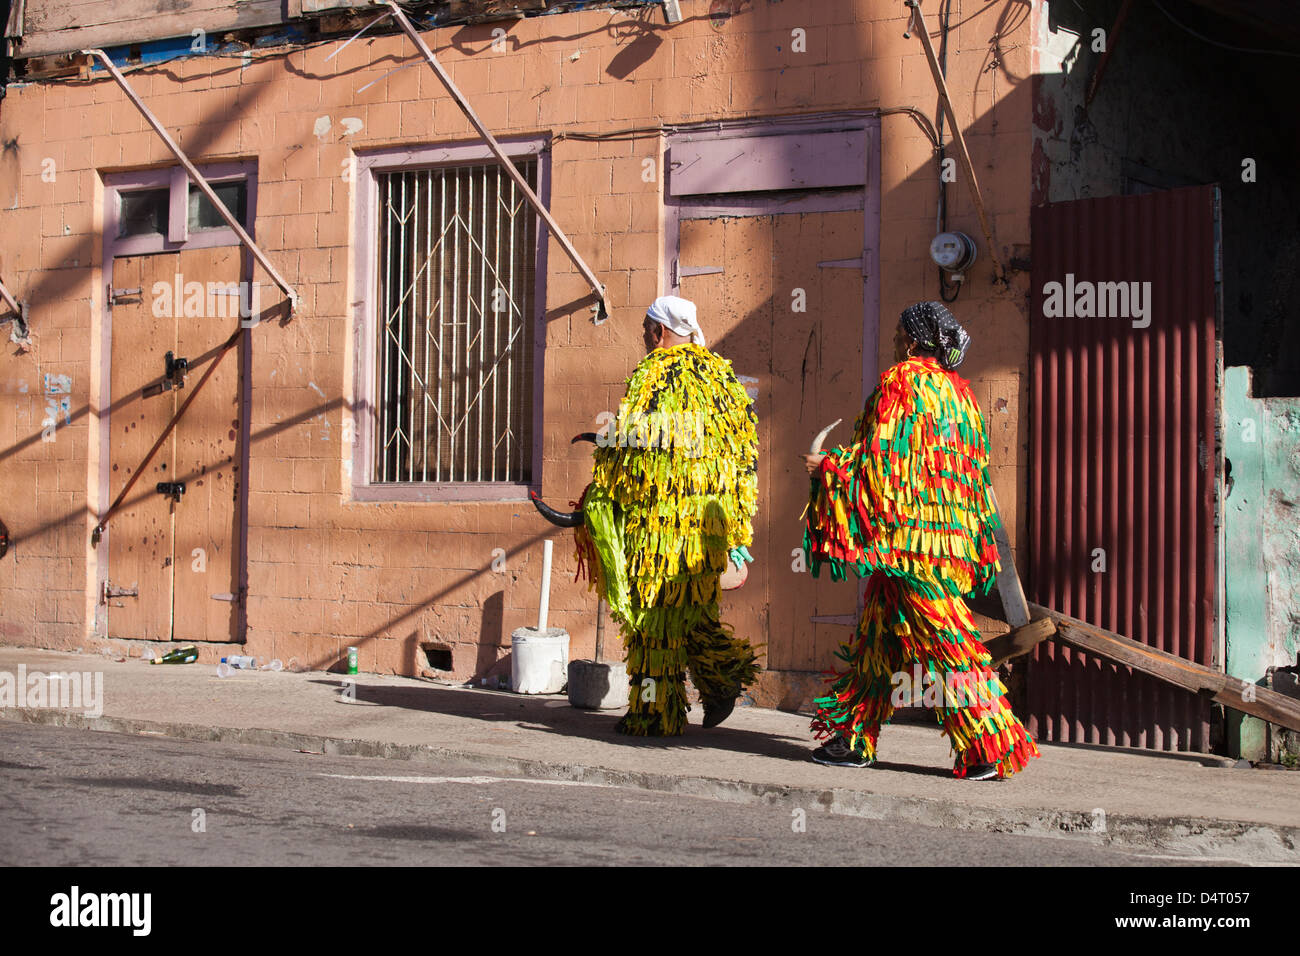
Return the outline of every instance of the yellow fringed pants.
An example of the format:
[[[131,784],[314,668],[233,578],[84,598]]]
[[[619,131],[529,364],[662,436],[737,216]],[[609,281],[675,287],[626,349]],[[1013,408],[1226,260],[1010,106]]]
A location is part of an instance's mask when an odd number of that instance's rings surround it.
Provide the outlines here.
[[[628,714],[618,723],[619,732],[639,736],[675,736],[685,732],[687,705],[684,674],[689,667],[694,685],[702,698],[734,698],[753,680],[758,670],[754,649],[743,639],[735,637],[730,626],[720,622],[717,604],[648,609],[642,622],[644,626],[624,634],[629,680]]]

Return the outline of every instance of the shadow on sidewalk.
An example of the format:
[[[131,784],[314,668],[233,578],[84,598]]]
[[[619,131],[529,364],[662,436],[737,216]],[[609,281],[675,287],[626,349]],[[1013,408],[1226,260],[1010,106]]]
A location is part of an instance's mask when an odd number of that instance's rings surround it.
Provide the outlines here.
[[[629,749],[723,751],[808,763],[815,744],[811,737],[794,737],[723,726],[706,730],[697,724],[689,724],[684,735],[672,738],[630,737],[616,733],[615,726],[621,713],[584,710],[572,707],[562,696],[522,696],[510,692],[472,688],[447,688],[436,685],[420,686],[396,686],[366,683],[366,674],[356,677],[356,700],[361,703],[491,722],[513,724],[521,729],[601,742]],[[880,761],[871,772],[885,770],[951,778],[951,769]],[[341,681],[315,679],[313,683],[334,688],[341,687]],[[454,748],[454,739],[437,742]],[[691,707],[694,714],[700,713],[698,704]]]

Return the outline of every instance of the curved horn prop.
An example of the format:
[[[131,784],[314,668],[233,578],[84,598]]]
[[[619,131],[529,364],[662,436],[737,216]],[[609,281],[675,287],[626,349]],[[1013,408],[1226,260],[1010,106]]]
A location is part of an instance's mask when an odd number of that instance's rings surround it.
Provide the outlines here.
[[[583,514],[581,510],[569,513],[558,512],[545,504],[535,492],[530,492],[530,497],[538,512],[551,523],[559,527],[570,528],[579,526],[583,520]]]
[[[585,432],[574,436],[571,440],[571,444],[575,444],[580,441],[586,441],[596,445],[598,437],[597,432]]]
[[[811,454],[818,454],[821,450],[821,446],[829,434],[843,419],[837,419],[819,432],[813,440],[809,452]]]

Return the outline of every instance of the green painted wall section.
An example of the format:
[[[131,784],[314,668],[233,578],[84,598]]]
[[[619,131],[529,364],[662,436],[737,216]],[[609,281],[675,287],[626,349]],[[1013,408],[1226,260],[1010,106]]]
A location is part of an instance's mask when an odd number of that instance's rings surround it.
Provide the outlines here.
[[[1229,675],[1251,682],[1261,681],[1268,667],[1295,664],[1300,646],[1300,398],[1253,398],[1250,368],[1225,368],[1222,397],[1224,420],[1224,453],[1231,466],[1231,484],[1224,501],[1226,633],[1226,670]],[[1265,759],[1266,739],[1264,722],[1229,711],[1227,732],[1229,753],[1255,760]]]

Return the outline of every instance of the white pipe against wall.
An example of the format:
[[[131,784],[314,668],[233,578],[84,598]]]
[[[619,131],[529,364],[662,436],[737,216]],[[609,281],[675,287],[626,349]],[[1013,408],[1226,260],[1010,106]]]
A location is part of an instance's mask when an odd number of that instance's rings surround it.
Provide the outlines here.
[[[542,632],[546,631],[549,606],[549,590],[552,560],[553,542],[549,539],[545,539],[543,543],[543,560],[538,630]]]

